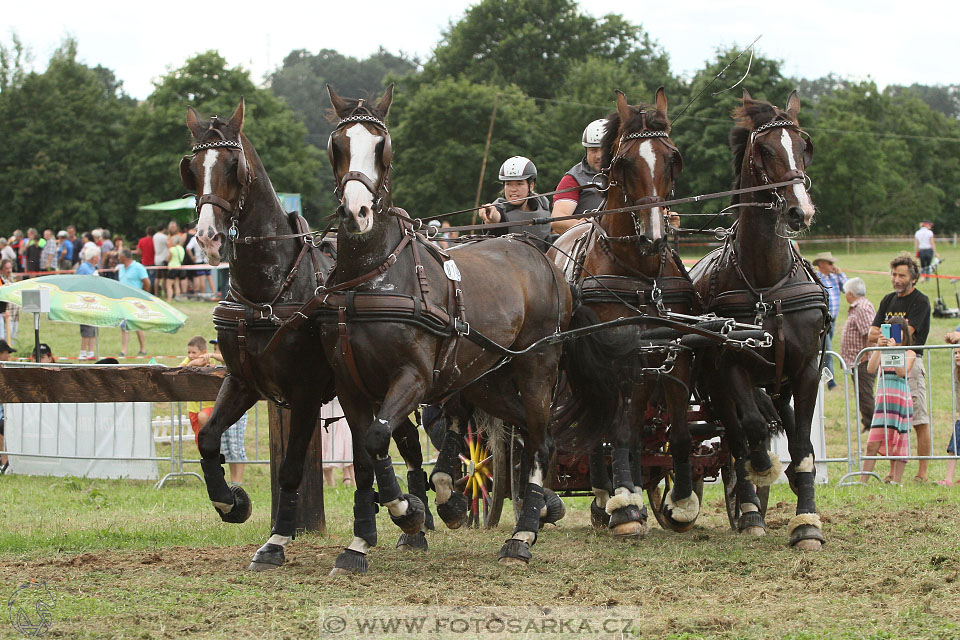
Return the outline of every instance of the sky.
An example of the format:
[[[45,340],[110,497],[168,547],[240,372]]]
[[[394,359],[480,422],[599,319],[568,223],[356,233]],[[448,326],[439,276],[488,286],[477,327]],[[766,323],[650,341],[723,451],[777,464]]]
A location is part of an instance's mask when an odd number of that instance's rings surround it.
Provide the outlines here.
[[[383,1],[367,0],[363,3],[264,1],[141,3],[136,2],[53,0],[6,3],[0,19],[0,41],[8,46],[15,31],[33,55],[33,69],[41,71],[65,35],[78,39],[78,60],[90,66],[102,65],[114,71],[129,95],[142,100],[151,93],[154,81],[198,52],[215,49],[233,66],[238,65],[250,70],[256,83],[278,66],[289,51],[302,48],[313,53],[326,47],[353,57],[364,58],[379,48],[427,59],[449,23],[458,21],[473,2],[462,0]],[[803,2],[686,0],[654,3],[647,0],[581,0],[581,10],[596,17],[615,12],[645,29],[670,56],[672,72],[690,75],[715,56],[717,47],[746,46],[758,36],[757,53],[782,60],[785,74],[813,79],[832,73],[856,80],[874,79],[878,84],[960,84],[956,27],[960,19],[960,2],[916,0],[908,4],[890,1],[810,0]]]

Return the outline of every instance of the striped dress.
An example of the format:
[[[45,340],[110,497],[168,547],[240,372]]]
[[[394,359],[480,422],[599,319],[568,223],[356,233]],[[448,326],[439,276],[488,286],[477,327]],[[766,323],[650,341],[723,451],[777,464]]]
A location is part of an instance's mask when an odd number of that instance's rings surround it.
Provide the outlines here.
[[[877,454],[887,456],[905,456],[909,454],[909,444],[908,435],[912,425],[913,409],[912,397],[906,378],[901,378],[891,369],[884,369],[882,375],[878,376],[875,410],[868,439],[868,442],[881,442],[881,448]]]

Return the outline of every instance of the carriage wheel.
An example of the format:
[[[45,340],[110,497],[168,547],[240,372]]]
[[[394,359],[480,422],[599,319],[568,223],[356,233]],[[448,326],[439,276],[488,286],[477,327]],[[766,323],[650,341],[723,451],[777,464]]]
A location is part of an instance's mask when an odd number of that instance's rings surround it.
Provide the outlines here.
[[[729,524],[734,531],[738,531],[738,522],[741,515],[741,504],[736,492],[736,473],[732,457],[721,469],[721,476],[724,487],[724,495]],[[761,515],[764,519],[767,511],[770,489],[769,485],[764,487],[757,487],[756,491],[757,495],[760,500],[760,511]]]
[[[472,424],[468,424],[465,440],[467,445],[467,455],[460,454],[460,458],[465,468],[465,485],[463,490],[469,504],[467,525],[477,528],[482,524],[488,528],[496,527],[501,515],[505,492],[502,486],[505,481],[506,466],[493,456],[486,440]]]
[[[662,506],[666,497],[672,489],[673,483],[673,472],[671,468],[663,476],[663,483],[647,490],[647,496],[653,513],[658,523],[663,529],[681,533],[688,531],[695,525],[696,519],[690,522],[679,522],[667,517],[662,511]],[[702,478],[693,480],[693,490],[696,494],[702,507],[702,499],[704,484]]]

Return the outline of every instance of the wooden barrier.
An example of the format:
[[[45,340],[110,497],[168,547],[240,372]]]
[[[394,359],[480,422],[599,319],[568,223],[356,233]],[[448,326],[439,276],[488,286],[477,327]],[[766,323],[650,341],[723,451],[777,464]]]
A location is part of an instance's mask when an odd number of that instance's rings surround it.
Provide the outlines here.
[[[298,512],[296,528],[314,531],[325,532],[325,520],[323,494],[322,455],[322,422],[319,421],[307,451],[299,493]],[[280,462],[285,454],[290,431],[290,410],[278,408],[274,403],[270,403],[268,411],[269,421],[271,471],[272,515],[275,519],[279,489],[278,479]]]

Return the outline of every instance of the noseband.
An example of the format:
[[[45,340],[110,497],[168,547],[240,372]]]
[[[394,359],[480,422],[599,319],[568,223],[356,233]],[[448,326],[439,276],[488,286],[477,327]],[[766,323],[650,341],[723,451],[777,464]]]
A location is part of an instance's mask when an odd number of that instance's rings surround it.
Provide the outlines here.
[[[751,131],[748,146],[750,170],[760,183],[766,185],[775,182],[769,178],[762,163],[755,160],[756,154],[756,140],[774,129],[789,128],[795,129],[805,142],[804,159],[804,168],[808,163],[808,156],[812,155],[812,143],[807,133],[791,120],[785,120],[779,117]],[[774,199],[763,208],[771,209],[783,213],[786,208],[786,201],[780,193],[780,188],[770,190]],[[788,171],[776,181],[784,182],[800,178],[809,184],[809,179],[805,171],[798,169]]]
[[[370,123],[382,130],[384,138],[383,149],[380,160],[383,167],[379,178],[376,182],[367,175],[361,171],[348,171],[338,178],[335,176],[336,185],[335,194],[338,200],[343,201],[343,191],[347,183],[351,181],[359,181],[374,197],[373,208],[375,212],[382,213],[388,209],[390,201],[389,178],[392,162],[392,151],[391,138],[386,124],[370,112],[361,99],[355,109],[346,117],[340,120],[334,130],[336,132],[353,123]],[[336,171],[336,166],[331,133],[327,146],[328,154],[332,166]]]

